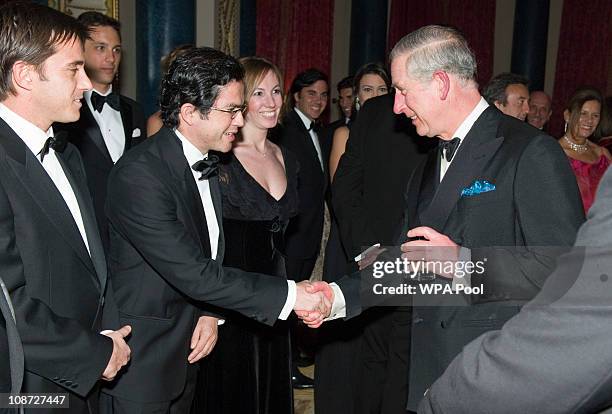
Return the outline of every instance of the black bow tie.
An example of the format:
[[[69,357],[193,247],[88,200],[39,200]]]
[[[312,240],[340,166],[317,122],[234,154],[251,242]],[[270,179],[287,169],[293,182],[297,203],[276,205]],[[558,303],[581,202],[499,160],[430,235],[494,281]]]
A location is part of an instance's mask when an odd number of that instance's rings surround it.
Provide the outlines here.
[[[192,169],[202,173],[198,180],[208,179],[217,175],[218,173],[218,167],[219,157],[215,155],[210,155],[205,159],[198,161],[191,166]]]
[[[60,153],[64,151],[67,145],[68,141],[68,135],[66,131],[61,131],[57,133],[53,137],[49,137],[45,142],[43,147],[37,155],[40,155],[40,160],[42,164],[44,156],[48,154],[51,147],[57,152],[61,152]]]
[[[91,97],[91,102],[93,107],[95,111],[101,112],[104,105],[106,102],[113,110],[120,111],[120,100],[119,96],[115,93],[111,93],[105,96],[101,95],[94,91],[93,90]]]
[[[312,121],[308,129],[308,131],[313,131],[316,133],[318,133],[320,130],[320,126],[318,122]]]
[[[453,138],[452,140],[448,141],[441,140],[439,144],[439,149],[442,156],[449,162],[451,161],[461,141],[459,138]]]

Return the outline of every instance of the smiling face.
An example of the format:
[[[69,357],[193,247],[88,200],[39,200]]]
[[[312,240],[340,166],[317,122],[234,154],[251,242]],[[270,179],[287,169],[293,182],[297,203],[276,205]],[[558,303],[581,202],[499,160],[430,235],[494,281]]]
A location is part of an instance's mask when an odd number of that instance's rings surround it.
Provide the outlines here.
[[[549,120],[552,113],[550,97],[543,92],[539,91],[535,91],[530,94],[529,111],[527,118],[529,124],[541,130]]]
[[[91,39],[87,39],[85,43],[85,64],[87,73],[91,79],[94,88],[100,92],[106,92],[112,83],[118,71],[121,59],[121,42],[119,34],[112,26],[95,26],[90,29],[90,35]]]
[[[411,120],[419,135],[431,137],[440,136],[443,130],[441,123],[444,118],[438,100],[435,84],[433,80],[421,82],[408,76],[406,66],[406,55],[400,55],[391,62],[391,70],[392,78],[396,91],[393,111],[397,114],[402,113]]]
[[[317,120],[326,107],[328,98],[328,86],[326,81],[322,80],[318,80],[312,84],[303,88],[294,94],[295,106],[312,121]]]
[[[257,85],[248,101],[248,110],[245,117],[245,122],[251,124],[259,129],[268,129],[273,128],[277,124],[280,111],[282,104],[282,92],[279,79],[273,71],[268,70],[261,82]]]
[[[502,112],[508,115],[524,121],[529,111],[529,92],[526,86],[522,84],[509,84],[505,90],[507,98],[507,102],[504,104],[497,102],[494,103]]]
[[[347,87],[349,88],[344,88],[339,91],[338,104],[345,118],[350,118],[352,110],[353,94],[352,87]]]
[[[574,116],[570,117],[567,111],[563,114],[568,124],[568,131],[571,131],[572,137],[575,139],[584,140],[590,137],[595,131],[600,122],[601,108],[601,104],[596,100],[588,100],[582,106],[579,116]]]
[[[61,44],[55,46],[57,51],[45,61],[42,67],[42,75],[32,68],[31,81],[31,102],[30,109],[33,119],[30,120],[45,132],[53,122],[60,122],[65,123],[77,121],[80,116],[81,101],[84,91],[91,89],[92,85],[85,72],[83,64],[83,50],[81,42],[73,38]]]
[[[232,120],[232,113],[212,109],[205,117],[199,110],[195,109],[188,112],[186,122],[179,125],[179,131],[195,146],[204,154],[211,150],[222,152],[227,152],[231,150],[233,142],[240,127],[244,126],[244,120],[241,112],[238,112]],[[225,110],[230,110],[243,105],[243,82],[233,80],[221,88],[213,107]],[[181,116],[185,116],[183,112],[183,108],[181,108]],[[183,107],[187,105],[194,107],[190,104],[184,104]]]

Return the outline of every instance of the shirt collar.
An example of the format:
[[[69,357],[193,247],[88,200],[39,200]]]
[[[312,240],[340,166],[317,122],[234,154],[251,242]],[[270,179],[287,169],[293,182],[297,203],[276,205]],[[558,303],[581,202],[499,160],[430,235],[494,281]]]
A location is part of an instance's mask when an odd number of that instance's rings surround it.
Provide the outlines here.
[[[0,116],[9,126],[22,140],[26,145],[35,155],[39,153],[43,147],[49,136],[54,136],[53,129],[51,126],[46,132],[11,110],[0,102]]]
[[[185,156],[190,167],[197,162],[208,156],[208,153],[202,154],[200,150],[196,147],[182,134],[177,130],[179,129],[174,129],[174,131],[177,136],[182,144],[183,152]]]
[[[302,121],[307,130],[311,130],[310,129],[311,124],[315,121],[310,120],[305,114],[296,107],[294,107],[295,112],[296,112]]]
[[[111,94],[113,89],[111,84],[108,90],[108,91],[104,93],[100,92],[97,90],[95,88],[84,92],[84,97],[86,97],[86,99],[91,100],[91,96],[94,91],[98,94],[102,96],[107,96]]]
[[[462,142],[476,121],[482,113],[486,110],[489,105],[485,99],[481,96],[480,100],[472,111],[464,120],[452,136],[451,138],[458,137]]]

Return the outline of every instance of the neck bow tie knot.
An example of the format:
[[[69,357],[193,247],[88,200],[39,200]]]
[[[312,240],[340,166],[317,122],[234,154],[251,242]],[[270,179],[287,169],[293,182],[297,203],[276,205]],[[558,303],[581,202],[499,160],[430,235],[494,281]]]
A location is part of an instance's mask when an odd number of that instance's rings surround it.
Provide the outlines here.
[[[217,175],[218,173],[218,167],[219,157],[215,155],[209,155],[206,159],[200,160],[193,164],[191,168],[196,171],[201,172],[201,175],[198,180],[208,179]]]
[[[96,112],[101,112],[105,103],[109,105],[113,110],[120,111],[120,100],[119,96],[115,93],[111,93],[105,96],[101,95],[94,91],[93,91],[91,95],[91,102],[93,107]]]
[[[449,141],[441,140],[439,144],[439,149],[443,157],[449,162],[451,161],[461,141],[459,138],[456,137]]]
[[[48,138],[45,142],[42,149],[37,155],[40,155],[41,164],[43,162],[45,155],[49,154],[49,149],[51,148],[55,151],[60,153],[64,151],[67,145],[68,141],[68,134],[64,131],[60,131],[53,136]]]

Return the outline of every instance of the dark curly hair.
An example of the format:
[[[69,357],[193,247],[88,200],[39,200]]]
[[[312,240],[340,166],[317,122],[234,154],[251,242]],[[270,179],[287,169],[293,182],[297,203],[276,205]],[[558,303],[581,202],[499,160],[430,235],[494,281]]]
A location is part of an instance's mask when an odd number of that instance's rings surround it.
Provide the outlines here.
[[[165,126],[169,128],[177,127],[179,123],[179,113],[182,105],[188,103],[194,105],[204,116],[208,115],[218,96],[222,87],[233,81],[242,81],[244,77],[244,71],[241,65],[235,58],[215,49],[207,47],[199,47],[191,50],[175,59],[162,79],[160,97],[161,118]]]

